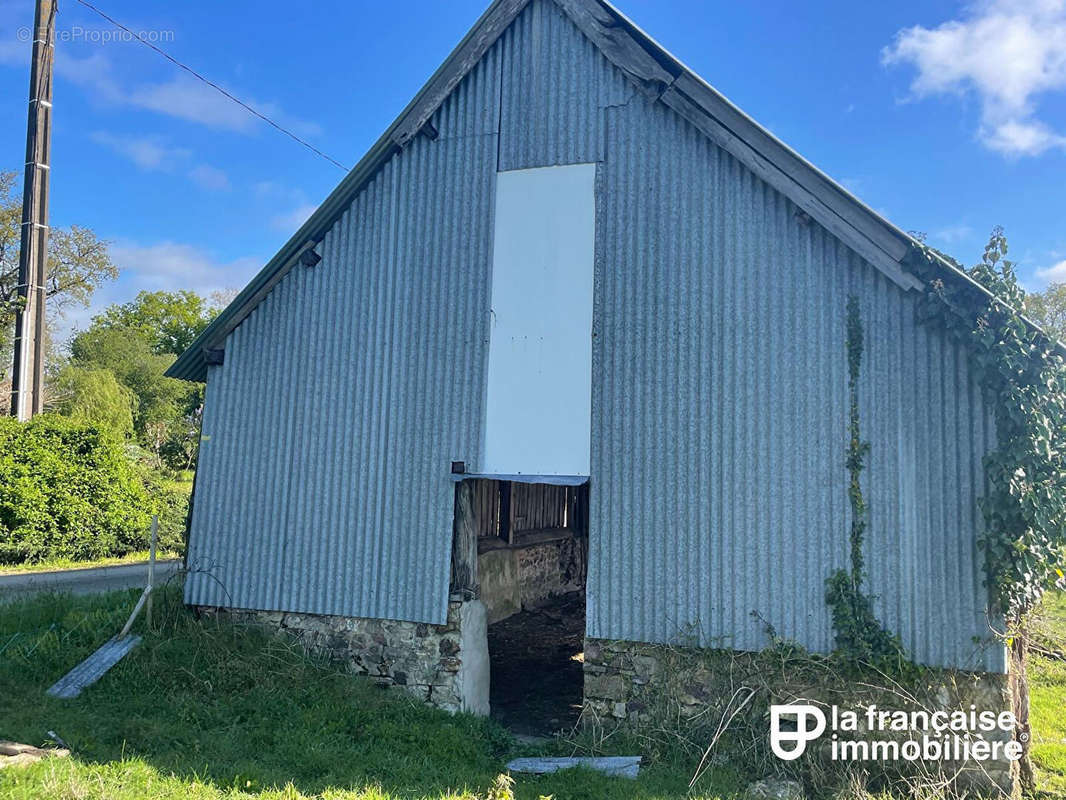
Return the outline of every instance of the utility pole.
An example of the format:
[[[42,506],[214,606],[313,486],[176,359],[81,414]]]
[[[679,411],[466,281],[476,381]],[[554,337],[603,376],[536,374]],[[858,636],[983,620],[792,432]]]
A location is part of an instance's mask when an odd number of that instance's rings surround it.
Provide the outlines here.
[[[22,421],[43,411],[43,372],[48,246],[48,197],[55,20],[58,0],[36,0],[36,5],[29,93],[28,122],[18,281],[19,309],[16,313],[11,402],[11,414]]]

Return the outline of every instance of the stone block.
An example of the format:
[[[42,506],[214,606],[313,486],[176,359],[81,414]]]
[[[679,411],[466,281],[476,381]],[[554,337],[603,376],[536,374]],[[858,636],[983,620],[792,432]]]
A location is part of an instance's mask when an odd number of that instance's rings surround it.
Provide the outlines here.
[[[597,662],[602,658],[603,652],[602,646],[598,641],[586,638],[584,646],[584,658],[586,666],[591,662],[593,663]]]
[[[457,657],[446,657],[440,659],[439,664],[441,670],[448,672],[458,672],[461,666],[461,660]]]
[[[634,675],[646,680],[652,678],[658,674],[659,668],[659,663],[657,659],[648,655],[632,655],[632,665]]]
[[[613,700],[621,700],[626,697],[625,682],[621,676],[615,675],[585,675],[584,690],[586,697],[605,698]]]

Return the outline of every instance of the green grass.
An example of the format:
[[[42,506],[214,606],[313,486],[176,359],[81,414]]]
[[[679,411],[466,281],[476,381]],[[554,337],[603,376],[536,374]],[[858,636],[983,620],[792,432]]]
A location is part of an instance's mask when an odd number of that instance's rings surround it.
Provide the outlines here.
[[[0,606],[0,737],[41,746],[52,729],[72,747],[73,756],[0,772],[0,797],[27,800],[34,798],[131,800],[135,798],[322,798],[330,800],[387,800],[394,798],[486,797],[508,758],[523,753],[507,732],[488,720],[435,711],[396,691],[386,691],[305,654],[288,641],[253,629],[192,618],[172,589],[156,600],[157,629],[95,685],[73,700],[58,700],[44,695],[45,688],[117,631],[138,594],[132,590],[94,597],[42,596]],[[684,798],[693,763],[651,763],[634,783],[579,769],[541,778],[516,776],[515,795],[519,798]],[[737,787],[726,773],[706,777],[702,797],[728,797]]]
[[[0,798],[72,800],[154,798],[213,800],[220,798],[366,800],[410,798],[506,798],[491,790],[509,757],[539,752],[516,744],[509,734],[488,720],[439,712],[308,656],[286,640],[250,628],[194,619],[171,588],[156,598],[157,629],[145,634],[145,641],[77,700],[64,701],[46,697],[43,689],[106,640],[120,626],[137,596],[137,590],[87,597],[45,595],[0,606],[0,739],[47,745],[47,730],[54,730],[73,748],[73,756],[0,772]],[[1047,599],[1037,648],[1030,665],[1033,756],[1043,797],[1066,797],[1066,660],[1055,655],[1066,652],[1066,594]],[[680,759],[648,764],[634,783],[582,769],[539,778],[515,775],[514,795],[524,800],[550,795],[556,798],[687,798],[687,782],[694,765]],[[722,771],[710,774],[694,797],[729,797],[745,784],[741,777]],[[558,740],[539,749],[542,753],[564,754],[568,745]],[[611,753],[632,753],[634,743],[620,740]]]
[[[1032,656],[1028,670],[1030,682],[1030,718],[1033,735],[1032,758],[1038,769],[1038,788],[1052,797],[1066,797],[1066,703],[1066,594],[1056,593],[1045,598],[1036,639],[1038,650]]]
[[[29,564],[0,566],[0,576],[5,575],[43,572],[59,570],[92,568],[125,564],[147,561],[149,557],[149,550],[143,550],[116,557],[103,558],[90,561],[79,561],[67,558],[62,558]],[[157,552],[157,559],[161,560],[181,557],[179,552]]]

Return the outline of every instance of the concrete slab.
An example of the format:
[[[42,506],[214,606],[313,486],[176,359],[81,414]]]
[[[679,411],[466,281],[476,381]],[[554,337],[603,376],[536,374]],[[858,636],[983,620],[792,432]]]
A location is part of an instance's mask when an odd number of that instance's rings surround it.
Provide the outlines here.
[[[551,757],[517,758],[506,764],[510,771],[538,774],[546,774],[577,767],[587,767],[612,776],[634,779],[638,776],[639,766],[642,760],[640,756],[617,756],[613,757]]]

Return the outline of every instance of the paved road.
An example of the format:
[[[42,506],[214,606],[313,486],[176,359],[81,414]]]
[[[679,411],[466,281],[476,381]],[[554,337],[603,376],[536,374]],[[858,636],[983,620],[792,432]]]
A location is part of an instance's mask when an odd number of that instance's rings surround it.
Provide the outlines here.
[[[92,594],[133,587],[143,587],[146,583],[148,563],[144,562],[83,569],[74,569],[45,572],[0,575],[0,601],[47,591],[69,592],[75,594]],[[181,568],[181,558],[156,561],[155,584],[160,585]]]

